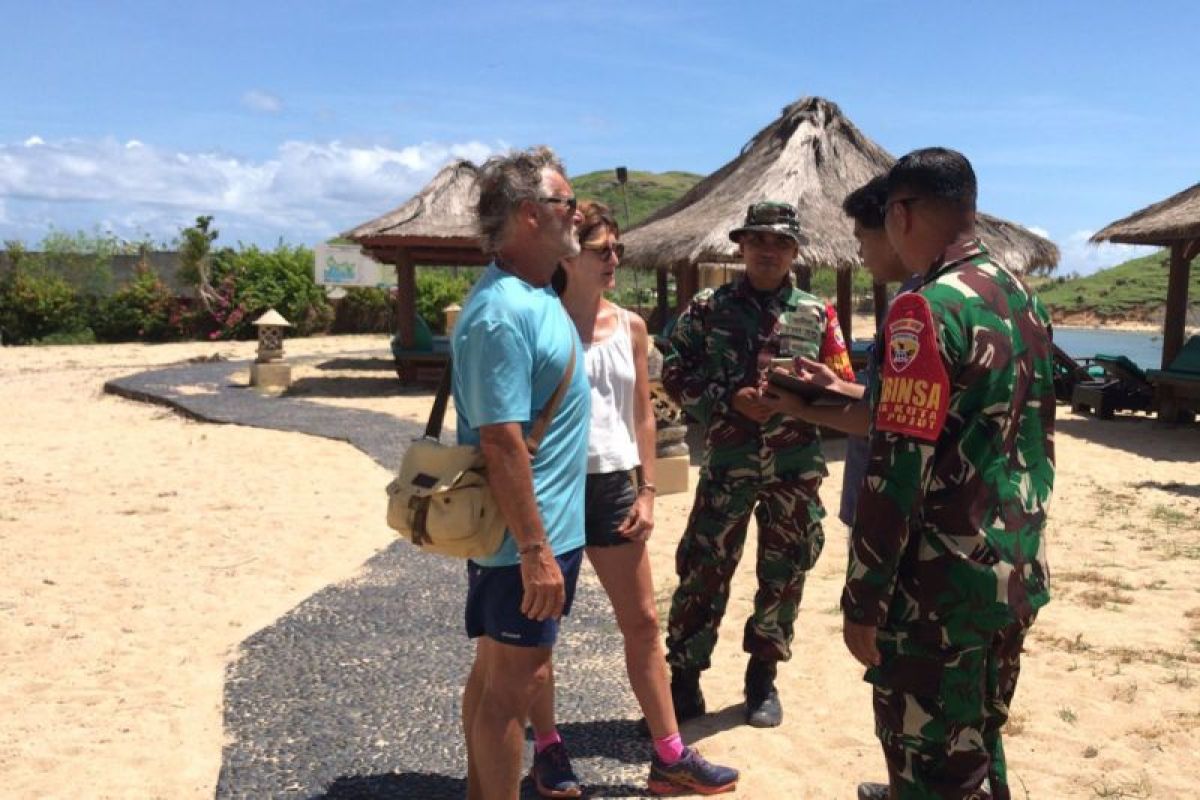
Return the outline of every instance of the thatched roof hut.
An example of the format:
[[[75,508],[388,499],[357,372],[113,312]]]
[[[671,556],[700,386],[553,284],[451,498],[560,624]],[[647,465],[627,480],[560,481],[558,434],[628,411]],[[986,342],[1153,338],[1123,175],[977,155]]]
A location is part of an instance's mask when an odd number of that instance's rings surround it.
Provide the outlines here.
[[[478,168],[468,160],[457,160],[443,167],[425,187],[397,208],[340,235],[355,242],[379,260],[396,263],[391,257],[396,250],[405,250],[408,258],[414,263],[430,265],[463,265],[488,263],[480,249],[476,213],[478,194],[476,179]]]
[[[397,272],[397,329],[402,350],[410,350],[414,347],[416,326],[415,271],[416,265],[482,265],[490,261],[480,248],[476,213],[478,190],[476,185],[477,167],[469,161],[459,160],[447,165],[419,192],[396,209],[345,232],[340,235],[360,245],[362,250],[380,262],[394,264]],[[414,354],[410,357],[398,358],[397,365],[403,380],[414,375],[420,361],[438,360],[433,356]]]
[[[795,203],[808,242],[799,249],[798,263],[809,268],[823,266],[846,270],[860,263],[850,221],[840,208],[846,194],[890,168],[895,158],[865,135],[830,100],[808,96],[784,108],[781,116],[755,135],[734,159],[703,180],[678,200],[652,215],[622,237],[626,247],[625,264],[637,267],[676,270],[682,305],[696,288],[695,266],[702,262],[731,262],[740,260],[736,245],[728,239],[728,231],[741,224],[748,205],[767,198]],[[1020,226],[980,213],[978,226],[980,235],[999,260],[1018,271],[1055,265],[1059,257],[1057,246]],[[849,305],[849,274],[839,281],[839,312]]]
[[[1200,239],[1200,182],[1189,188],[1110,224],[1090,237],[1093,243],[1106,242],[1168,246],[1173,242]]]
[[[1188,305],[1190,263],[1200,252],[1200,183],[1106,226],[1091,237],[1092,243],[1109,242],[1170,247],[1170,264],[1164,325],[1162,368],[1166,369],[1182,348]],[[1168,389],[1165,397],[1160,397],[1160,416],[1171,417],[1174,398]]]

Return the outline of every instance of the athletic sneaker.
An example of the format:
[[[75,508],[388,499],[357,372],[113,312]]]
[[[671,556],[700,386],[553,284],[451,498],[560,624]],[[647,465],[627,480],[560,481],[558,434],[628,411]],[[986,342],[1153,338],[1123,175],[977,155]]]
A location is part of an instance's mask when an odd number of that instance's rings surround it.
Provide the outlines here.
[[[649,791],[657,796],[691,794],[712,795],[735,790],[739,774],[735,769],[709,763],[692,747],[686,747],[682,758],[674,764],[666,765],[659,758],[656,752],[653,756],[648,783]]]
[[[545,798],[578,798],[582,796],[582,787],[572,768],[565,746],[560,741],[548,746],[539,753],[535,753],[529,775],[539,795]]]

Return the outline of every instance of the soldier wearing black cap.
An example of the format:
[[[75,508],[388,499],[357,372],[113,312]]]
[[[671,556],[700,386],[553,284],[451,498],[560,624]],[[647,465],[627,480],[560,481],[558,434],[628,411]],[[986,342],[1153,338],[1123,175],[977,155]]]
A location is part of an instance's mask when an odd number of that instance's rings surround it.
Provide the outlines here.
[[[824,361],[849,380],[854,378],[836,316],[829,304],[795,287],[790,272],[803,240],[794,207],[787,203],[763,202],[749,206],[744,225],[728,234],[740,245],[746,266],[745,275],[724,286],[699,292],[675,326],[664,361],[663,384],[688,414],[705,428],[705,444],[701,475],[689,521],[675,559],[680,580],[671,605],[667,641],[674,704],[679,722],[705,713],[698,677],[708,666],[728,597],[731,579],[741,556],[752,511],[758,520],[757,590],[753,613],[745,627],[743,647],[751,655],[746,675],[747,722],[757,727],[780,725],[783,710],[774,684],[777,662],[790,659],[794,625],[807,572],[815,563],[824,543],[818,487],[826,472],[817,429],[803,421],[776,414],[763,401],[758,387],[773,359],[800,356]]]

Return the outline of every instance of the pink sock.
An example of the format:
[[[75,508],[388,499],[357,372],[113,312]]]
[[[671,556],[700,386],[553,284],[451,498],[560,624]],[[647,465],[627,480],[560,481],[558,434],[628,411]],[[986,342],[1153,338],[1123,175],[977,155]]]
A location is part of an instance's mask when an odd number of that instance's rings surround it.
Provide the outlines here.
[[[658,757],[663,763],[668,765],[676,763],[683,757],[684,749],[683,741],[680,734],[677,732],[654,741],[654,748]]]
[[[560,743],[562,740],[556,728],[551,728],[549,732],[539,734],[535,733],[535,752],[540,753],[546,748],[553,744]]]

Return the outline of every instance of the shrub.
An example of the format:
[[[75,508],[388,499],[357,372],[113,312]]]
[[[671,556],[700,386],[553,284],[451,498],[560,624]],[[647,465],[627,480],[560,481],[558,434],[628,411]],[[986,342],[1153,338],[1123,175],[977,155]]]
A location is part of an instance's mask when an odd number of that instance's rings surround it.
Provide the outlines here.
[[[388,333],[393,330],[395,313],[396,291],[370,287],[350,287],[346,289],[346,295],[337,303],[333,328],[334,332],[343,333]]]
[[[129,341],[133,340],[164,341],[182,338],[187,334],[190,326],[186,307],[177,299],[153,269],[143,264],[136,269],[132,280],[120,288],[110,297],[96,299],[91,316],[91,326],[100,341]]]
[[[313,251],[302,246],[289,246],[281,243],[274,250],[266,251],[255,246],[241,247],[237,250],[226,248],[212,254],[212,282],[216,294],[210,313],[202,314],[198,321],[201,328],[212,339],[252,338],[255,334],[252,323],[260,315],[273,307],[292,324],[297,335],[305,335],[326,330],[332,320],[332,311],[321,288],[315,284],[313,273]]]
[[[36,341],[37,345],[68,345],[93,344],[97,341],[93,331],[89,328],[85,328],[81,330],[66,332],[67,331],[52,333]]]
[[[74,289],[62,278],[47,271],[38,264],[25,265],[19,257],[12,259],[12,266],[0,279],[0,336],[6,344],[24,344],[39,340],[56,333],[81,331],[86,327],[79,299]]]
[[[472,281],[466,277],[449,274],[444,271],[426,270],[418,270],[416,276],[416,311],[428,324],[435,333],[445,334],[445,319],[444,308],[452,303],[461,304],[471,289]]]

